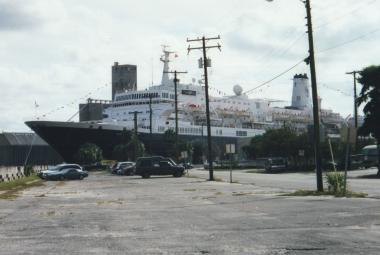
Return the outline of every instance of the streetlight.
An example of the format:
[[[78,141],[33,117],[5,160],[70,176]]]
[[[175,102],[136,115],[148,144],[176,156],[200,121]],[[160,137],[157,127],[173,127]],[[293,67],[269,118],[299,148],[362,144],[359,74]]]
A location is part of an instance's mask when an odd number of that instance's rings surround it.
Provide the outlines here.
[[[314,48],[313,38],[312,23],[311,11],[310,0],[301,1],[305,4],[307,18],[306,16],[307,22],[308,31],[309,53],[309,57],[305,61],[310,65],[311,83],[312,91],[313,113],[313,126],[315,154],[316,168],[317,190],[321,192],[323,191],[323,184],[321,163],[320,140],[320,125],[319,110],[318,95],[317,86],[315,65]],[[265,0],[271,2],[274,0]]]

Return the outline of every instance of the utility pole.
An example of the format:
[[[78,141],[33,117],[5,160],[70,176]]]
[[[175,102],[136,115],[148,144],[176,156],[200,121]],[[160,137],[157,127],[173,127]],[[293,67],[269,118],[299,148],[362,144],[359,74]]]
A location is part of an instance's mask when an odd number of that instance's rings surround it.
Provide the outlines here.
[[[310,0],[300,0],[305,4],[306,12],[307,18],[306,16],[307,21],[309,48],[309,57],[305,59],[305,63],[310,64],[311,83],[312,91],[313,113],[313,130],[314,136],[313,134],[315,152],[316,172],[317,186],[317,190],[322,193],[323,189],[322,166],[321,161],[320,138],[320,121],[319,114],[320,108],[319,104],[317,86],[316,73],[314,51],[313,34],[312,25],[312,21]],[[272,2],[272,0],[267,0],[268,2]]]
[[[346,72],[346,74],[353,75],[354,83],[354,126],[357,131],[358,125],[358,116],[357,109],[358,111],[357,98],[357,86],[356,82],[357,80],[356,75],[361,72],[358,71],[354,71],[350,72]],[[357,150],[357,146],[358,140],[356,135],[355,142],[354,150],[356,151]]]
[[[143,112],[136,111],[132,111],[134,112],[129,112],[129,114],[134,114],[134,120],[133,118],[134,122],[134,132],[137,137],[138,128],[137,123],[137,115]]]
[[[135,138],[133,139],[137,139],[138,135],[138,130],[137,119],[137,115],[143,112],[136,111],[132,111],[134,112],[129,112],[129,114],[134,114],[134,130]],[[135,161],[137,157],[137,144],[135,141],[134,147]]]
[[[322,165],[321,162],[320,139],[320,120],[319,115],[320,107],[318,97],[317,85],[315,64],[314,49],[313,36],[311,11],[310,0],[306,0],[304,1],[306,9],[308,33],[309,49],[310,72],[311,74],[312,99],[313,105],[313,117],[314,129],[313,127],[314,135],[315,158],[316,164],[316,168],[317,190],[321,193],[323,190]]]
[[[220,40],[220,36],[207,38],[204,36],[201,38],[191,39],[187,39],[187,42],[202,42],[202,47],[192,47],[188,46],[188,54],[189,54],[191,50],[196,50],[194,49],[202,50],[203,52],[203,66],[204,70],[205,88],[206,111],[206,118],[208,145],[208,152],[209,174],[209,180],[212,181],[214,180],[213,173],[212,150],[211,135],[211,129],[209,105],[208,81],[208,72],[207,74],[208,61],[206,53],[206,49],[215,48],[219,48],[217,49],[221,50],[221,46],[219,43],[216,45],[210,46],[206,46],[206,41],[215,40]]]
[[[151,156],[152,154],[152,93],[149,93],[149,123],[150,123],[149,128],[150,134],[149,145],[149,149]]]
[[[175,147],[178,155],[178,132],[178,99],[177,86],[179,82],[179,79],[177,78],[177,74],[184,74],[188,72],[186,71],[180,71],[174,70],[176,71],[168,71],[163,73],[173,73],[174,75],[174,80],[175,98],[175,135],[176,133]],[[177,159],[178,161],[178,156]]]

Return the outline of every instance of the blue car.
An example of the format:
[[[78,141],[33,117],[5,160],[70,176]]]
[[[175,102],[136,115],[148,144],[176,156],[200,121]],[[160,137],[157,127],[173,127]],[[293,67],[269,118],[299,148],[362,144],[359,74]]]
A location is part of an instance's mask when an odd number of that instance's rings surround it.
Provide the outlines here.
[[[82,179],[88,176],[87,172],[82,170],[82,167],[76,164],[61,164],[44,171],[41,171],[38,175],[40,178],[48,180],[56,180],[75,179]]]

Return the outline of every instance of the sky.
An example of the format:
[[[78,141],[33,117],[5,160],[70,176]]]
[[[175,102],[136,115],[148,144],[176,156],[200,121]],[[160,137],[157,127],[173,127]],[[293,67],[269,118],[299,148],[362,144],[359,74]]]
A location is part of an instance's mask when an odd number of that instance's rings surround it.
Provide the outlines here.
[[[209,45],[220,43],[222,50],[210,49],[207,53],[212,60],[212,67],[209,71],[209,82],[212,94],[218,95],[220,91],[227,94],[233,94],[232,87],[238,84],[248,91],[275,77],[304,59],[308,53],[308,44],[305,23],[305,9],[303,3],[297,0],[196,0],[189,1],[175,0],[133,0],[0,0],[0,132],[19,132],[30,131],[24,122],[38,117],[48,120],[68,121],[78,110],[78,104],[89,98],[111,99],[111,67],[114,62],[137,65],[138,89],[144,89],[161,81],[162,64],[159,60],[162,52],[162,45],[169,45],[171,50],[176,51],[178,56],[171,63],[171,70],[189,71],[179,79],[184,83],[201,79],[202,70],[198,68],[197,60],[201,57],[201,51],[194,50],[187,54],[189,43],[185,40],[203,36],[210,37],[220,36],[221,40],[209,41]],[[353,78],[345,72],[362,69],[368,65],[380,65],[380,0],[346,0],[342,1],[322,0],[311,0],[312,7],[318,92],[322,100],[322,108],[331,109],[345,117],[353,112]],[[309,67],[302,62],[290,71],[250,94],[251,98],[266,98],[283,101],[285,105],[290,103],[293,76],[298,73],[309,73]],[[193,42],[190,46],[199,47],[199,43]],[[76,115],[72,120],[79,120]]]

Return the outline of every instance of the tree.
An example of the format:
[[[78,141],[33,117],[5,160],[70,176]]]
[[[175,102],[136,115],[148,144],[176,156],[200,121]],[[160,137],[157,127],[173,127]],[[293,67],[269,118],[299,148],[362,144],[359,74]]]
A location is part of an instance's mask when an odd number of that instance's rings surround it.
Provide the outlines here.
[[[128,148],[127,144],[119,144],[115,146],[112,153],[113,159],[119,161],[127,161],[128,159]]]
[[[297,134],[295,131],[288,127],[284,127],[284,128],[268,130],[267,132],[262,135],[253,137],[249,145],[243,147],[242,149],[246,156],[251,159],[271,157],[285,157],[289,159],[291,163],[294,167],[304,170],[311,167],[309,165],[313,158],[313,149],[310,142],[307,133]],[[299,155],[301,150],[303,151],[302,155]]]
[[[102,160],[102,151],[98,145],[90,143],[85,143],[87,144],[83,144],[79,149],[76,155],[76,160],[77,158],[78,163],[83,164],[92,164],[98,162]]]
[[[377,174],[380,178],[380,66],[370,66],[365,68],[360,72],[360,76],[358,80],[363,86],[357,100],[359,106],[360,105],[365,104],[363,111],[365,115],[364,122],[362,126],[359,130],[359,134],[364,135],[371,135],[377,140],[378,152],[378,172]]]
[[[197,140],[195,141],[194,141],[192,145],[193,149],[193,163],[196,164],[202,164],[203,162],[203,156],[205,149],[203,144],[202,141]]]
[[[139,140],[137,135],[133,134],[130,141],[126,146],[127,148],[128,158],[132,161],[136,161],[137,158],[143,156],[145,151],[145,148],[143,143]]]
[[[122,132],[120,141],[121,143],[115,146],[112,153],[113,159],[117,160],[118,161],[127,161],[128,159],[129,151],[128,144],[131,140],[132,134],[131,132],[124,129]]]
[[[163,137],[163,150],[161,151],[162,155],[168,157],[172,157],[177,158],[178,154],[178,153],[175,147],[176,139],[176,135],[174,130],[173,129],[169,129],[165,131]]]

